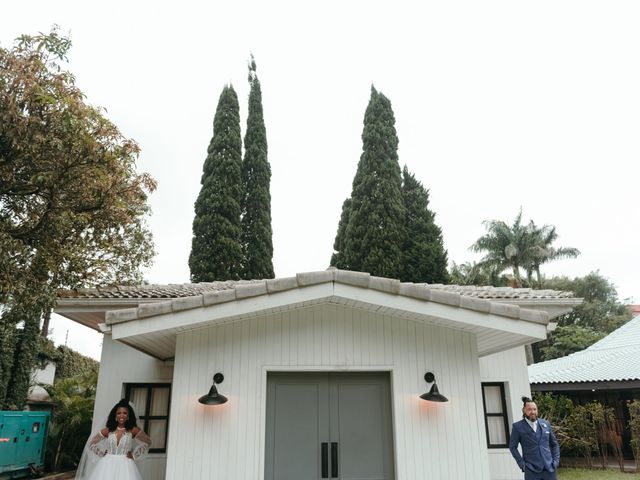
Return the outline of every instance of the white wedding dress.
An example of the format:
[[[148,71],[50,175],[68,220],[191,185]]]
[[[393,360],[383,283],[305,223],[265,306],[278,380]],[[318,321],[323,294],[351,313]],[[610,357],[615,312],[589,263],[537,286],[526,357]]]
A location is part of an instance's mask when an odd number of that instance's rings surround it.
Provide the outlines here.
[[[93,458],[82,470],[81,476],[75,477],[90,480],[143,480],[134,461],[145,455],[148,451],[150,440],[143,431],[139,431],[134,439],[130,431],[126,431],[118,438],[115,431],[109,432],[106,437],[99,433],[91,439],[88,445],[88,449],[91,453]],[[134,458],[129,458],[128,453]]]

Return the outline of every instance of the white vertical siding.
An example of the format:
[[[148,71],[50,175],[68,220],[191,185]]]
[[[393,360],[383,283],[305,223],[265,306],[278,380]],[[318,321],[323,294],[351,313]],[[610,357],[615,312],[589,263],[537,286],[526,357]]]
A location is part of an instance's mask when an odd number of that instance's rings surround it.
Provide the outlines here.
[[[326,304],[245,320],[238,323],[210,327],[180,334],[177,339],[168,452],[167,478],[172,480],[193,479],[261,479],[264,475],[266,370],[391,370],[396,472],[399,480],[424,478],[453,480],[460,479],[489,480],[489,467],[485,441],[476,340],[471,334],[332,304]],[[230,399],[225,405],[213,407],[200,405],[196,399],[210,388],[213,374],[219,371],[226,376],[218,390]],[[423,378],[425,371],[434,371],[440,391],[450,399],[448,403],[439,404],[422,401],[417,397],[429,388]]]
[[[505,386],[505,391],[508,414],[508,424],[511,429],[511,424],[521,418],[522,396],[530,396],[530,390],[524,346],[480,358],[480,373],[482,382],[503,382]],[[509,480],[522,478],[522,474],[507,448],[502,449],[488,449],[491,475],[491,480]],[[483,436],[485,428],[483,424]],[[484,442],[486,443],[486,436]]]
[[[124,395],[124,383],[150,382],[171,383],[173,376],[173,367],[167,364],[118,342],[114,342],[109,334],[104,334],[103,343],[93,421],[93,432],[101,427],[111,409]],[[166,466],[166,454],[149,454],[139,465],[144,480],[155,480],[164,478]]]

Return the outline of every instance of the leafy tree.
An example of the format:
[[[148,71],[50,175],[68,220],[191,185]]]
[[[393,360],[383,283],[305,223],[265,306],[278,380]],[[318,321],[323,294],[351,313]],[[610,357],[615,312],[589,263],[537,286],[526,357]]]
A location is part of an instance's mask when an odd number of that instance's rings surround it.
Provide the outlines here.
[[[241,231],[242,172],[242,146],[238,98],[232,86],[228,85],[224,87],[220,96],[213,124],[213,134],[204,165],[201,181],[201,189],[195,204],[192,246],[189,261],[191,280],[195,282],[208,282],[218,280],[240,279],[242,264]]]
[[[353,182],[348,219],[344,228],[344,235],[339,241],[341,249],[334,257],[345,269],[370,272],[375,275],[397,278],[401,272],[402,259],[401,248],[405,236],[404,227],[405,210],[402,197],[401,185],[402,181],[397,152],[398,140],[395,128],[395,120],[390,101],[372,87],[370,100],[365,113],[363,135],[363,150]]]
[[[569,313],[558,318],[558,326],[576,325],[587,327],[599,332],[609,333],[623,325],[630,320],[632,316],[626,305],[619,300],[615,285],[597,271],[584,276],[571,279],[564,277],[555,277],[544,282],[544,288],[573,292],[576,297],[584,299],[583,303],[575,308]]]
[[[448,282],[447,261],[447,253],[444,248],[441,228],[435,224],[435,214],[429,208],[429,193],[405,165],[403,172],[402,192],[405,208],[405,227],[406,235],[402,250],[402,269],[400,277],[402,281],[421,283],[444,283]]]
[[[565,356],[584,349],[601,339],[607,334],[596,331],[588,327],[584,327],[577,325],[568,325],[559,327],[550,335],[550,340],[546,346],[540,347],[540,355],[537,357],[542,361],[548,360]]]
[[[489,220],[482,222],[488,232],[481,237],[470,247],[473,252],[487,252],[479,263],[483,266],[489,267],[499,272],[511,268],[516,287],[522,287],[522,281],[520,268],[525,267],[530,261],[531,250],[535,238],[531,227],[522,223],[522,209],[518,214],[511,225],[499,220]]]
[[[256,65],[252,55],[249,67],[249,78],[250,88],[247,127],[244,140],[245,153],[242,168],[243,195],[242,200],[242,252],[243,256],[242,277],[246,279],[253,279],[274,278],[274,272],[272,260],[273,252],[271,218],[271,206],[270,185],[271,171],[267,156],[267,143],[263,112],[260,83],[256,74]]]
[[[536,403],[541,417],[549,420],[553,424],[558,424],[573,411],[573,403],[568,397],[561,395],[555,395],[549,392],[543,393],[534,392],[533,399]]]
[[[619,301],[615,285],[597,272],[592,272],[585,276],[572,279],[565,277],[555,277],[544,281],[543,287],[549,289],[573,292],[575,297],[584,299],[583,303],[574,308],[571,312],[557,318],[558,328],[545,341],[534,344],[534,358],[538,361],[553,359],[584,349],[618,328],[630,320],[632,316],[625,304]]]
[[[542,285],[542,279],[540,270],[540,266],[545,263],[556,260],[571,258],[575,258],[581,253],[578,249],[571,247],[554,247],[553,244],[557,239],[558,235],[554,226],[545,225],[541,227],[536,226],[532,221],[530,227],[534,236],[534,244],[531,249],[529,262],[526,266],[528,280],[530,285],[532,285],[532,272],[536,273],[538,287]]]
[[[56,350],[59,357],[56,360],[56,380],[78,376],[94,375],[97,377],[99,370],[99,362],[91,358],[85,356],[63,345],[59,345]]]
[[[0,202],[0,328],[6,336],[0,355],[0,407],[10,405],[19,408],[25,403],[31,369],[36,357],[36,343],[33,337],[40,331],[40,319],[51,310],[57,289],[99,284],[140,282],[140,268],[150,265],[154,251],[150,233],[145,224],[145,216],[149,211],[146,195],[155,189],[155,182],[148,174],[136,174],[134,165],[140,149],[133,140],[125,138],[103,114],[102,110],[88,105],[72,74],[62,69],[71,42],[53,29],[51,33],[20,37],[12,48],[0,48]]]

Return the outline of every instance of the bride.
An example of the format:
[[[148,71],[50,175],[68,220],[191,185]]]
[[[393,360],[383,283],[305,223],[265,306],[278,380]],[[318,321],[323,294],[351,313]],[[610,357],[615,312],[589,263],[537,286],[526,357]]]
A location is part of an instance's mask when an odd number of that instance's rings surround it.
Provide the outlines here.
[[[105,427],[90,437],[86,445],[76,473],[76,480],[143,480],[134,461],[139,459],[147,453],[151,443],[150,439],[137,425],[136,417],[132,407],[124,398],[114,406],[108,416]]]

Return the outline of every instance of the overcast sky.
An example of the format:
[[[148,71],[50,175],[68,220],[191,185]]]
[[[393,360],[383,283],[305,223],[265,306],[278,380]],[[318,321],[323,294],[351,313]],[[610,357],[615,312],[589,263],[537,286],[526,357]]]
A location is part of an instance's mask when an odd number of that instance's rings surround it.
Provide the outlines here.
[[[231,82],[239,96],[244,136],[248,97],[247,60],[253,52],[261,85],[272,175],[271,184],[275,272],[278,277],[327,268],[343,201],[349,194],[361,151],[362,123],[372,84],[391,100],[396,119],[400,159],[430,191],[430,199],[451,260],[459,263],[480,258],[467,249],[484,232],[483,219],[512,220],[522,206],[525,221],[555,225],[560,236],[557,245],[580,248],[582,256],[544,267],[543,274],[581,276],[597,269],[615,284],[621,297],[640,302],[638,184],[640,180],[640,2],[585,1],[379,2],[374,1],[272,2],[79,2],[24,1],[4,3],[0,17],[0,43],[6,48],[20,33],[48,32],[54,22],[73,39],[69,65],[89,103],[106,108],[108,117],[142,147],[138,168],[155,176],[159,189],[149,198],[154,212],[149,220],[158,254],[146,277],[152,284],[189,282],[188,257],[191,244],[193,212],[218,97],[224,85]],[[69,345],[96,357],[99,351],[99,335],[57,317],[53,323],[55,341],[62,342],[69,330]]]

